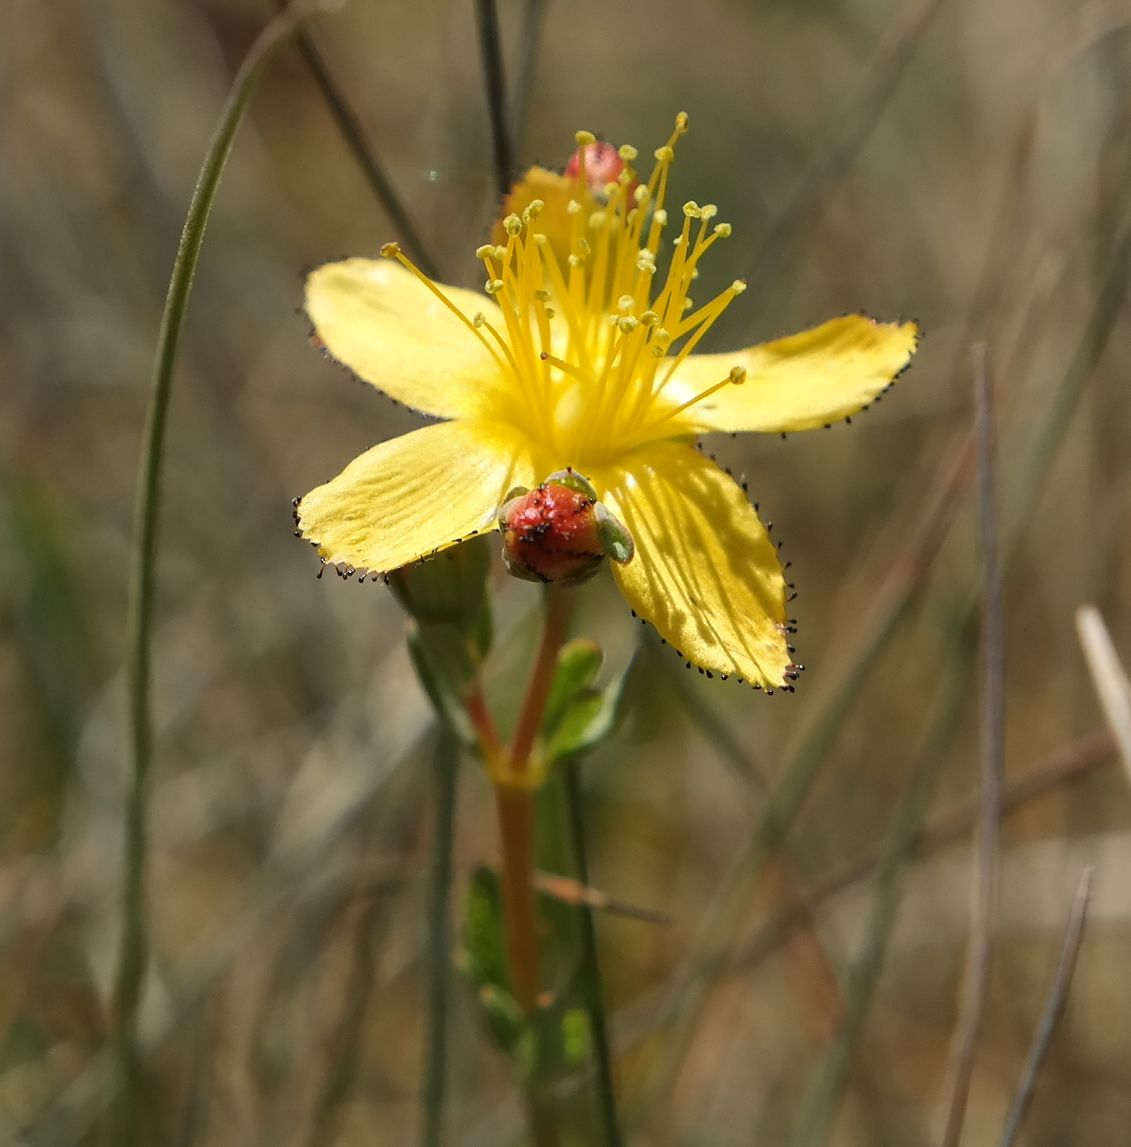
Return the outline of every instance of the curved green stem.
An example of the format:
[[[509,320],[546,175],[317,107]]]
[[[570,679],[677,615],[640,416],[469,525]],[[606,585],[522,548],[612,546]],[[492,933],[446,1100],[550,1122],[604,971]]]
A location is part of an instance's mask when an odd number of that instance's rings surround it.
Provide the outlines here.
[[[234,138],[254,88],[277,49],[316,9],[301,13],[292,9],[273,20],[255,41],[236,76],[210,145],[188,209],[173,269],[159,331],[139,471],[134,514],[134,536],[127,618],[127,662],[130,740],[130,778],[124,813],[122,924],[110,1022],[111,1044],[118,1077],[112,1113],[111,1142],[124,1147],[139,1142],[141,1119],[141,1058],[136,1019],[148,960],[146,928],[147,803],[152,744],[150,701],[151,641],[160,512],[160,487],[169,404],[182,327],[207,221]]]

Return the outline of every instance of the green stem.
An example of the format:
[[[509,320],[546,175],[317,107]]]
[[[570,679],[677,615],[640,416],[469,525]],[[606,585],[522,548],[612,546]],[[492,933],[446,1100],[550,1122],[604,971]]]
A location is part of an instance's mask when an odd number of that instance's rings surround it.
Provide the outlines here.
[[[581,948],[580,957],[581,983],[593,1043],[598,1103],[604,1143],[610,1147],[619,1147],[621,1142],[616,1103],[616,1095],[598,959],[596,933],[592,908],[584,903],[578,906]],[[586,888],[590,883],[585,844],[580,769],[574,761],[562,765],[567,818],[577,880]]]
[[[433,764],[435,796],[434,836],[430,876],[427,929],[429,1033],[426,1055],[424,1095],[424,1129],[421,1142],[425,1147],[440,1147],[443,1137],[443,1116],[447,1039],[447,1014],[449,971],[449,910],[452,868],[453,837],[458,758],[458,748],[450,732],[442,726]]]
[[[111,1046],[118,1077],[111,1118],[111,1141],[118,1147],[140,1142],[142,1087],[141,1055],[137,1027],[138,1009],[148,961],[146,917],[147,825],[148,786],[152,751],[152,728],[150,707],[151,641],[160,512],[160,487],[169,404],[182,327],[207,221],[233,141],[253,90],[278,47],[316,10],[300,14],[292,10],[274,19],[254,43],[235,78],[204,161],[186,217],[172,273],[158,337],[135,499],[134,536],[127,618],[127,662],[130,739],[130,778],[125,800],[121,935],[110,1019]]]

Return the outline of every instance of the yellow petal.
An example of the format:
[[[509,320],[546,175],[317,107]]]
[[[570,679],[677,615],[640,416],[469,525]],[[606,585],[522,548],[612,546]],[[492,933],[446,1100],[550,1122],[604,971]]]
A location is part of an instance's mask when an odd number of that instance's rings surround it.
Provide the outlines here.
[[[725,378],[733,366],[745,367],[747,377],[742,384],[723,387],[689,409],[686,416],[701,430],[790,432],[817,428],[855,414],[882,393],[908,364],[919,340],[916,323],[882,323],[861,315],[847,315],[785,338],[731,353],[688,356],[664,391],[682,403]]]
[[[769,689],[788,685],[792,658],[787,647],[784,575],[773,543],[740,488],[719,468],[688,445],[660,441],[641,448],[620,467],[592,476],[601,498],[629,530],[635,540],[635,556],[626,566],[613,566],[614,575],[629,605],[683,656],[704,669],[735,676]]]
[[[307,279],[305,305],[316,332],[331,356],[399,402],[424,413],[447,418],[471,417],[485,412],[492,397],[498,397],[504,379],[498,363],[476,333],[413,274],[393,261],[355,258],[318,267]],[[438,288],[469,321],[480,311],[501,328],[498,306],[485,295],[443,285]]]
[[[345,563],[361,571],[383,572],[396,569],[482,531],[495,529],[495,511],[513,485],[535,485],[535,471],[526,445],[512,434],[475,422],[448,422],[425,427],[375,447],[355,459],[337,478],[307,494],[296,506],[295,519],[302,536],[315,543],[320,554],[328,563]]]

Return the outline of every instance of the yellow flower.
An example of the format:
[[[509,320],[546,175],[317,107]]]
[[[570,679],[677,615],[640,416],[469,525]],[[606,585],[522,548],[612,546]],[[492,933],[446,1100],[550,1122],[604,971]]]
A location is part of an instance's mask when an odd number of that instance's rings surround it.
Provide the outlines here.
[[[910,361],[918,328],[849,315],[777,341],[722,354],[693,353],[713,323],[746,286],[739,280],[702,305],[689,297],[703,255],[730,232],[711,205],[688,203],[670,219],[665,199],[674,145],[688,124],[681,114],[646,183],[637,183],[631,147],[619,149],[626,164],[617,181],[594,192],[582,164],[560,205],[537,199],[504,221],[505,240],[478,249],[487,275],[486,294],[431,283],[393,243],[382,249],[385,260],[351,259],[321,267],[307,279],[306,310],[328,354],[399,402],[442,421],[374,447],[296,504],[297,531],[312,541],[325,561],[377,574],[396,569],[497,526],[496,511],[511,487],[536,485],[550,473],[570,468],[583,475],[635,540],[635,558],[611,570],[629,606],[694,665],[768,689],[787,687],[796,674],[787,637],[786,584],[775,546],[737,483],[694,447],[695,436],[712,431],[805,431],[850,416],[873,401]],[[582,156],[594,137],[578,133]],[[660,246],[672,252],[665,272]]]

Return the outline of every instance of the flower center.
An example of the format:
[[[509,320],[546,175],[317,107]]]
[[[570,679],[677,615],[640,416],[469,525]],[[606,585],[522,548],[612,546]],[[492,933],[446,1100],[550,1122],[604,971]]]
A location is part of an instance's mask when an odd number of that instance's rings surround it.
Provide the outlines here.
[[[617,170],[589,132],[577,132],[578,149],[562,182],[561,202],[535,199],[503,221],[506,243],[484,245],[476,251],[487,273],[485,288],[500,306],[496,320],[479,313],[469,320],[391,243],[381,250],[410,269],[462,319],[496,359],[515,407],[506,415],[565,464],[584,468],[607,464],[645,442],[695,431],[694,405],[721,387],[741,383],[746,375],[740,366],[688,400],[679,403],[665,391],[679,366],[746,284],[738,279],[704,305],[696,306],[689,293],[703,255],[732,229],[728,223],[714,223],[717,207],[689,202],[682,207],[682,223],[663,282],[658,281],[658,256],[669,216],[665,203],[675,143],[687,131],[687,116],[680,113],[669,141],[654,153],[655,163],[648,183],[639,183],[632,163],[638,153],[630,146],[620,147],[617,177],[600,186],[600,173],[587,169],[587,159],[600,154],[603,172]]]

